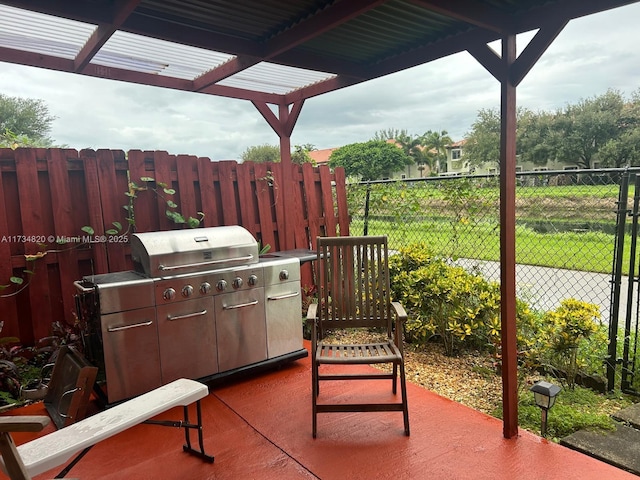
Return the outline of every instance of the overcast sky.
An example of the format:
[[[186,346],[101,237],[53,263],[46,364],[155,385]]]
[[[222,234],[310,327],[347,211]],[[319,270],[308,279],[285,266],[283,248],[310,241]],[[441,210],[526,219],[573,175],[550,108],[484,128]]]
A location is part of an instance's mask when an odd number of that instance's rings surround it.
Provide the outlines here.
[[[250,102],[130,84],[4,63],[0,63],[0,94],[42,99],[56,118],[51,135],[57,144],[65,144],[73,148],[166,150],[170,153],[206,156],[213,160],[238,159],[247,147],[266,143],[278,145],[277,136]],[[499,108],[499,83],[467,53],[462,53],[385,77],[307,100],[292,135],[292,145],[312,144],[320,150],[370,140],[377,131],[393,128],[406,129],[409,134],[417,135],[429,130],[446,130],[454,140],[461,140],[469,130],[481,108]],[[603,94],[611,87],[628,96],[640,87],[640,3],[571,21],[518,87],[518,105],[534,110],[554,110],[583,99]],[[519,38],[519,51],[529,38]]]

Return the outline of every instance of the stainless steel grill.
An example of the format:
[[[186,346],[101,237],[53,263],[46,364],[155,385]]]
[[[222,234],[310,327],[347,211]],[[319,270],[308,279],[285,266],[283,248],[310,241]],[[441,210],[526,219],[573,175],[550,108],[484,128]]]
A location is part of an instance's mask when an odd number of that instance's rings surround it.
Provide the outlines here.
[[[307,353],[302,344],[300,277],[299,258],[280,255],[260,259],[256,239],[245,229],[237,225],[202,229],[134,234],[131,238],[131,252],[136,270],[88,276],[76,282],[78,313],[83,324],[85,356],[99,368],[98,392],[106,403],[114,403],[140,394],[181,377],[210,381],[304,357]]]

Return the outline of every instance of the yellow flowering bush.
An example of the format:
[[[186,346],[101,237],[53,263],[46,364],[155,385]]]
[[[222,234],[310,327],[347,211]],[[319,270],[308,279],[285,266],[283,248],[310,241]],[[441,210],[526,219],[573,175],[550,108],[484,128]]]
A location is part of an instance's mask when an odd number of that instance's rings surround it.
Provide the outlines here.
[[[579,366],[579,349],[584,345],[584,341],[597,333],[601,332],[601,318],[599,307],[593,304],[571,298],[562,301],[559,307],[546,313],[543,318],[543,336],[548,347],[546,354],[546,360],[554,366],[562,368],[567,373],[567,383],[570,388],[575,387],[575,379]]]
[[[435,334],[441,339],[446,354],[452,355],[457,346],[463,344],[483,345],[487,343],[488,332],[496,328],[496,320],[499,314],[499,287],[497,283],[487,281],[481,277],[470,273],[461,267],[449,265],[445,260],[433,256],[425,244],[415,244],[408,247],[401,248],[398,254],[392,256],[389,261],[393,296],[412,312],[405,327],[408,341],[425,342]]]

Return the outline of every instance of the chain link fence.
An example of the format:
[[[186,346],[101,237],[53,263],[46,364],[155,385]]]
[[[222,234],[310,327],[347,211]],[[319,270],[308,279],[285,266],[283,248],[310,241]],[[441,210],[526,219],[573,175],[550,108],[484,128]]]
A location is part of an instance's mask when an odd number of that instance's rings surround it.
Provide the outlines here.
[[[562,300],[570,297],[599,305],[603,320],[608,321],[611,309],[611,278],[614,253],[620,181],[626,170],[578,170],[518,173],[517,178],[516,207],[516,285],[519,298],[526,301],[534,308],[541,311],[555,309]],[[436,253],[481,274],[487,279],[500,281],[500,260],[499,177],[495,176],[457,176],[348,184],[347,189],[351,219],[350,228],[351,235],[388,235],[390,249],[419,242],[425,243]]]

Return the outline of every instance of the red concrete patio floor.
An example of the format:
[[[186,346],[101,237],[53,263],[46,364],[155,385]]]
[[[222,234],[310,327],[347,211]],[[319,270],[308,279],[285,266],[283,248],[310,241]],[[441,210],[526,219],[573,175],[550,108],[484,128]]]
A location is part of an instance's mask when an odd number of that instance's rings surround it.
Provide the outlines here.
[[[410,411],[411,437],[403,436],[402,413],[330,413],[319,416],[317,440],[311,437],[310,365],[307,357],[287,365],[280,369],[214,388],[209,396],[202,401],[205,444],[206,452],[215,456],[215,463],[209,464],[182,452],[183,435],[182,430],[150,425],[139,425],[96,445],[67,476],[84,480],[134,479],[175,480],[194,479],[326,479],[536,479],[637,479],[634,475],[562,446],[547,441],[527,431],[521,431],[518,439],[503,439],[501,421],[411,384],[408,391]],[[368,396],[387,395],[388,382],[350,382],[360,394]],[[321,395],[337,395],[349,399],[341,385],[323,389]],[[9,413],[43,414],[42,403]],[[180,418],[181,409],[175,409],[157,418]],[[18,444],[27,441],[28,433],[14,436]],[[40,479],[51,478],[58,473],[58,469],[35,478]]]

